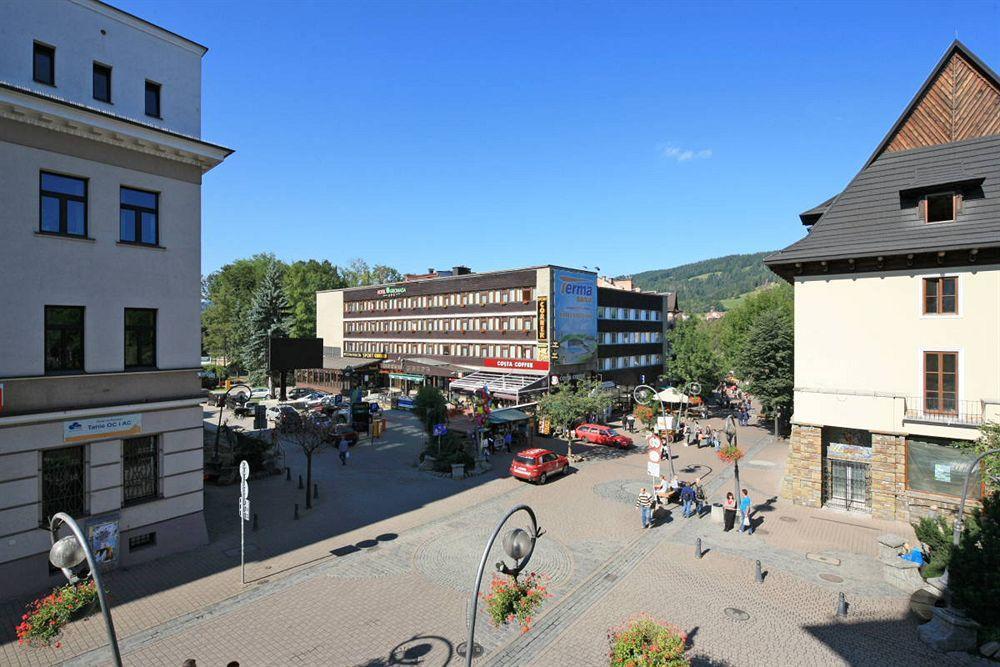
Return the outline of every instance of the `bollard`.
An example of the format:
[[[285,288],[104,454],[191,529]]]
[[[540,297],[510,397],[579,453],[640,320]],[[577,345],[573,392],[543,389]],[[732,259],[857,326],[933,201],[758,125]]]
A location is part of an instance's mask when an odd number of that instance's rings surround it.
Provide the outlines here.
[[[318,483],[314,483],[313,490],[313,500],[319,499],[318,498]]]
[[[696,558],[700,559],[703,557],[702,546],[702,541],[700,537],[696,539],[695,552]]]
[[[258,529],[258,516],[255,512],[253,515],[252,526],[252,531],[257,531]]]
[[[755,578],[757,583],[763,583],[764,579],[761,566],[761,562],[758,560],[756,560],[755,565]]]
[[[298,520],[299,518],[299,505],[296,503],[294,506],[294,520]]]
[[[286,466],[285,470],[286,472],[286,481],[290,481],[290,467]]]
[[[838,603],[836,614],[837,617],[844,618],[847,616],[847,605],[845,595],[843,592],[839,592]]]
[[[300,474],[298,477],[298,489],[301,490],[304,488],[303,483],[302,477]]]

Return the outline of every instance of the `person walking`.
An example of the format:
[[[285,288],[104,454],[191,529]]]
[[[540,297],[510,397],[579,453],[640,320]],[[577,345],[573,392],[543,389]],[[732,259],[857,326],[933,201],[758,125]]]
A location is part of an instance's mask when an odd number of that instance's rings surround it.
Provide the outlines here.
[[[696,478],[693,484],[693,486],[695,493],[695,499],[696,513],[700,519],[702,515],[702,510],[707,501],[705,492],[701,483],[701,478]]]
[[[750,517],[752,502],[747,489],[743,488],[739,505],[740,509],[740,523],[739,532],[742,533],[745,531],[752,535],[753,533],[753,526]]]
[[[503,439],[505,447],[507,453],[511,453],[511,447],[513,439],[513,435],[511,430],[507,430],[504,435]]]
[[[642,527],[645,529],[653,526],[653,499],[651,495],[644,486],[641,488],[636,500],[635,506],[641,510]]]
[[[482,441],[482,453],[484,460],[489,461],[490,459],[490,453],[492,441],[491,436],[485,435]]]
[[[736,503],[734,495],[732,492],[727,492],[724,504],[724,532],[728,532],[732,530],[734,526],[736,517]]]
[[[342,437],[338,445],[339,455],[342,465],[346,466],[347,460],[349,456],[349,445],[347,441],[346,437]]]
[[[696,498],[696,493],[694,487],[688,483],[681,488],[680,497],[683,507],[683,517],[686,519],[691,517],[693,508]]]

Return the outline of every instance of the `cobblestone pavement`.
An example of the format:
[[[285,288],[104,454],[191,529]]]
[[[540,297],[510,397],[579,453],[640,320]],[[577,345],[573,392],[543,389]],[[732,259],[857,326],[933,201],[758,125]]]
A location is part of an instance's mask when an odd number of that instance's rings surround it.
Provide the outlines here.
[[[545,531],[530,567],[549,576],[551,593],[531,633],[492,628],[481,612],[475,638],[489,664],[606,665],[605,630],[643,609],[678,624],[692,634],[693,650],[705,664],[948,664],[916,641],[915,625],[906,615],[906,598],[880,582],[868,545],[881,530],[901,527],[782,506],[775,493],[786,447],[755,427],[741,430],[741,443],[749,453],[740,477],[757,501],[760,526],[754,536],[727,535],[707,518],[682,520],[674,507],[660,513],[657,528],[643,532],[633,503],[636,488],[647,483],[644,452],[574,447],[588,457],[568,475],[539,488],[508,477],[509,454],[495,456],[491,473],[460,481],[438,478],[414,469],[422,434],[411,415],[391,413],[389,437],[375,446],[360,444],[345,467],[329,452],[313,461],[321,497],[296,523],[289,518],[292,502],[304,502],[294,483],[275,478],[251,482],[251,497],[262,528],[249,536],[248,587],[238,583],[238,523],[231,519],[236,487],[206,489],[206,512],[212,543],[202,550],[111,574],[115,618],[126,665],[179,665],[188,657],[203,665],[333,665],[458,664],[457,648],[465,639],[469,594],[485,538],[508,507],[523,502],[533,506]],[[20,649],[7,633],[0,648],[0,664],[107,664],[100,616],[71,624],[64,633],[62,649]],[[676,449],[675,467],[682,478],[703,476],[712,499],[732,486],[731,471],[708,449]],[[846,625],[832,618],[838,590],[847,591],[852,611]],[[795,537],[795,529],[817,522],[827,531],[817,544]],[[836,553],[843,563],[833,567],[804,558],[811,548]],[[739,624],[725,615],[725,607],[743,608],[751,617]],[[764,584],[753,583],[753,562],[760,558],[767,573]],[[693,540],[701,535],[708,551],[703,559],[694,559]],[[295,475],[303,469],[301,455],[285,446]],[[20,618],[17,603],[3,608],[10,627]],[[818,577],[832,573],[844,581],[835,583]],[[498,544],[487,563],[501,558]]]

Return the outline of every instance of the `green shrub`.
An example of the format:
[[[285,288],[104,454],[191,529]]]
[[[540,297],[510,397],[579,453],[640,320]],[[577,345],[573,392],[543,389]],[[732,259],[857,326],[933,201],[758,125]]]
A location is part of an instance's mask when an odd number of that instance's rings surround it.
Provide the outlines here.
[[[992,628],[1000,628],[1000,547],[1000,493],[984,496],[982,508],[975,510],[971,519],[966,522],[958,547],[953,550],[949,572],[949,582],[953,589],[956,605],[967,610],[970,616],[984,626]]]
[[[609,662],[612,667],[683,667],[691,664],[684,654],[687,647],[687,638],[683,632],[668,624],[657,621],[645,614],[641,614],[629,620],[625,625],[609,630],[608,634],[609,648]]]
[[[450,431],[440,438],[440,450],[437,437],[430,437],[427,446],[420,456],[421,461],[428,455],[435,459],[434,469],[439,472],[450,472],[452,464],[461,464],[470,469],[475,463],[475,459],[469,452],[467,435],[463,433]]]
[[[939,516],[935,518],[923,517],[915,528],[916,535],[921,542],[927,545],[929,550],[928,561],[923,570],[923,575],[926,579],[940,576],[948,566],[952,556],[952,534],[953,526],[942,517]]]

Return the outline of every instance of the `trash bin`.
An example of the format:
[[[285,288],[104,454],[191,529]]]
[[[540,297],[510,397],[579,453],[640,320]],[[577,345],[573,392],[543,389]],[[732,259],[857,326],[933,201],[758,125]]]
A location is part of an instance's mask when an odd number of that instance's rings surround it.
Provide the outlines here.
[[[711,511],[711,520],[713,523],[722,524],[724,523],[724,508],[722,503],[713,503]]]

